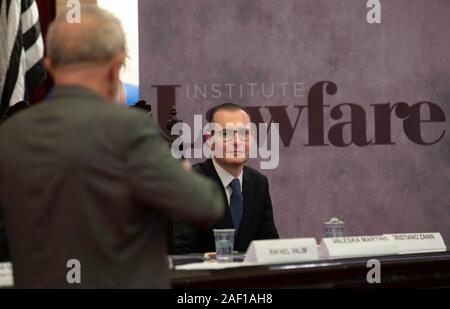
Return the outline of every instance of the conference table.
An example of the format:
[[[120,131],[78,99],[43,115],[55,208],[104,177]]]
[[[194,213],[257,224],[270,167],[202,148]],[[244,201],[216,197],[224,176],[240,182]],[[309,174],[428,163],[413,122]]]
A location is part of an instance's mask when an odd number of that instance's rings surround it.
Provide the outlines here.
[[[313,261],[280,264],[243,266],[221,269],[203,269],[181,270],[176,268],[182,265],[187,266],[191,263],[203,263],[203,254],[172,256],[173,267],[171,271],[171,283],[173,288],[450,288],[450,251],[444,252],[351,258],[341,259],[324,259]],[[373,258],[380,262],[380,275],[381,283],[368,283],[367,278],[368,272],[372,269],[367,262]],[[241,261],[242,256],[237,256],[236,260]]]

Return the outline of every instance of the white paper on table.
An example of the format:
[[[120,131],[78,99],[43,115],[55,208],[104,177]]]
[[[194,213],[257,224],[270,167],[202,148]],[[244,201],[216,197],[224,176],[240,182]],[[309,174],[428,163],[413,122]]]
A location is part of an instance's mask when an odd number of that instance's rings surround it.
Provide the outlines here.
[[[0,287],[13,287],[14,283],[13,272],[11,263],[0,263]]]
[[[213,262],[202,262],[198,263],[193,263],[176,266],[176,270],[205,270],[224,269],[242,267],[253,266],[258,265],[257,263],[241,262],[229,262],[225,263]]]
[[[314,238],[297,238],[295,239],[283,239],[261,240],[252,241],[246,253],[245,262],[250,262],[262,264],[277,264],[292,263],[308,261],[318,260],[319,256],[316,239]]]

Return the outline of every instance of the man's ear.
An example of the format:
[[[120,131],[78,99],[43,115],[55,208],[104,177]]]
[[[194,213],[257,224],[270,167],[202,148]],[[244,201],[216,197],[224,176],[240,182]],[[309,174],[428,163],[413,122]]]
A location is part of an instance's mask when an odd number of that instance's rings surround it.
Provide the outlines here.
[[[205,143],[209,141],[212,137],[211,133],[209,132],[205,133],[203,135],[203,143]]]
[[[45,68],[49,74],[53,77],[54,75],[54,66],[50,58],[46,57],[45,56],[44,63]]]
[[[124,58],[122,54],[117,54],[111,61],[111,62],[109,74],[109,79],[114,82],[118,82],[119,80],[120,71],[124,63]]]
[[[203,143],[207,145],[213,152],[215,147],[214,146],[213,137],[211,133],[212,132],[205,132],[203,135]]]

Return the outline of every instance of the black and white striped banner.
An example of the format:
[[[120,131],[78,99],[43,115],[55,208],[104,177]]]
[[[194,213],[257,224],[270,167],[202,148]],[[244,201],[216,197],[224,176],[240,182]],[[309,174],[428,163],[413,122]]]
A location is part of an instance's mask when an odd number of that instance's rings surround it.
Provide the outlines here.
[[[0,0],[0,95],[1,99],[0,104],[0,116],[4,113],[7,108],[25,99],[27,94],[41,82],[45,77],[45,71],[43,65],[44,47],[43,40],[40,29],[38,8],[35,0]]]

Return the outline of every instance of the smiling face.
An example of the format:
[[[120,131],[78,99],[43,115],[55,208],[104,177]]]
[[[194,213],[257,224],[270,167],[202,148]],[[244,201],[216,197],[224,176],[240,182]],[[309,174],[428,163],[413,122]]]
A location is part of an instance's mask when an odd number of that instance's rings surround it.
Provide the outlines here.
[[[215,112],[213,116],[212,122],[218,125],[219,130],[215,130],[214,135],[213,133],[214,144],[212,148],[216,162],[223,166],[243,166],[248,161],[249,155],[249,148],[253,138],[253,135],[250,129],[250,117],[246,112],[240,109],[222,109]]]

